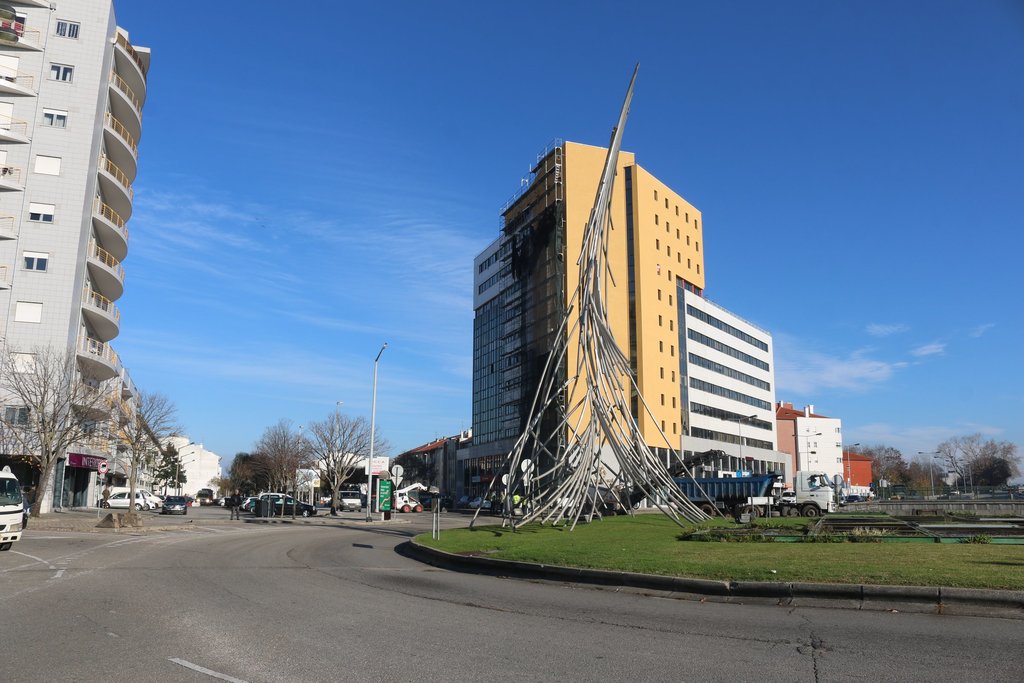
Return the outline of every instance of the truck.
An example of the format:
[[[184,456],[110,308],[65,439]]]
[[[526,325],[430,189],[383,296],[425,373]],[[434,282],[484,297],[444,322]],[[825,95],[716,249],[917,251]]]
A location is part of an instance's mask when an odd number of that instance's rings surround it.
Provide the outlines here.
[[[201,506],[212,505],[214,500],[214,492],[212,488],[200,488],[196,495],[196,502]]]
[[[824,472],[802,471],[795,476],[791,489],[783,490],[781,484],[781,475],[771,473],[762,475],[697,478],[677,477],[673,479],[690,501],[708,515],[731,515],[738,519],[741,514],[748,514],[752,517],[767,516],[776,511],[783,516],[817,517],[826,512],[835,512],[837,508],[836,492],[831,479]]]
[[[14,542],[21,540],[24,509],[23,497],[19,483],[9,466],[4,466],[0,473],[0,551],[9,551]]]

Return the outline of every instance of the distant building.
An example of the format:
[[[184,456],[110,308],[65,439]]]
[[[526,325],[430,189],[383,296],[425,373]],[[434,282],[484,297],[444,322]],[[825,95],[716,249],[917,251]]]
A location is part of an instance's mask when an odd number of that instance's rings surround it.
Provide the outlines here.
[[[183,470],[187,478],[187,482],[182,485],[181,491],[182,495],[195,496],[201,488],[212,488],[217,493],[218,485],[214,482],[222,476],[221,456],[206,449],[203,445],[192,442],[187,437],[175,436],[166,440],[165,444],[172,444],[177,449]]]
[[[794,471],[812,470],[825,472],[831,477],[843,474],[843,453],[841,420],[814,413],[814,405],[808,405],[802,410],[795,409],[792,403],[777,402],[776,407],[776,420],[779,450],[789,455],[791,460],[791,465]]]
[[[870,490],[872,480],[872,470],[873,460],[867,456],[849,451],[843,451],[843,473],[844,479],[847,483],[851,493],[865,493]]]
[[[457,453],[459,448],[468,445],[472,438],[472,430],[467,430],[457,435],[440,438],[404,452],[394,458],[394,462],[403,461],[408,458],[414,458],[421,461],[423,470],[429,474],[418,482],[428,486],[437,486],[443,495],[450,495],[457,490],[457,482],[463,479],[461,472],[457,472]],[[411,482],[410,474],[407,470],[405,477],[407,482]]]

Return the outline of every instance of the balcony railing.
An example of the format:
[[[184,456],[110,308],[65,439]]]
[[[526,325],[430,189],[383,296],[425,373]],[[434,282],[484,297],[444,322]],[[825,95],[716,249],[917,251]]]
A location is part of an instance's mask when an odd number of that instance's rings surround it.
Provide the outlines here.
[[[103,311],[113,318],[118,324],[120,319],[120,312],[116,305],[108,298],[86,287],[83,292],[83,302],[91,305]]]
[[[106,112],[106,124],[112,128],[125,142],[129,147],[133,156],[137,158],[138,152],[137,145],[134,140],[134,138],[124,125],[109,112]],[[0,127],[3,127],[3,119],[0,117]]]
[[[112,70],[110,73],[110,82],[127,97],[134,107],[140,119],[142,115],[142,103],[136,95],[133,90],[121,76]]]
[[[28,131],[28,126],[27,122],[0,115],[0,130],[6,131],[22,137],[27,137]]]
[[[0,80],[15,84],[32,91],[34,87],[34,77],[29,74],[8,69],[0,68]]]
[[[121,184],[122,184],[128,193],[129,199],[133,199],[134,194],[130,181],[125,173],[105,155],[101,155],[100,160],[100,165]]]
[[[125,275],[124,268],[118,260],[94,241],[90,242],[92,250],[91,254],[95,259],[103,263],[108,267],[115,272],[119,280],[123,282]]]
[[[0,266],[0,286],[5,286],[9,283],[8,278],[8,266],[4,265],[5,266]]]
[[[145,80],[147,74],[147,70],[141,58],[138,53],[126,38],[119,32],[116,37],[116,41],[132,58],[138,66]]]
[[[79,352],[88,355],[101,359],[120,370],[121,366],[118,354],[107,343],[87,337],[79,337]]]
[[[15,217],[7,215],[0,215],[0,233],[8,233],[10,234],[14,232],[15,224]]]
[[[21,179],[22,169],[14,166],[2,165],[0,168],[0,182],[7,182],[20,183]]]

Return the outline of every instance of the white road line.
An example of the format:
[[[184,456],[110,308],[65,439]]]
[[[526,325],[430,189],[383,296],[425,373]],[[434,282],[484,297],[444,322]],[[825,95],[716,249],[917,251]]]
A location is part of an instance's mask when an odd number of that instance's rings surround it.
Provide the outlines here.
[[[217,672],[178,658],[169,658],[169,660],[182,666],[207,675],[219,679],[227,681],[231,683],[247,683],[246,681],[224,674]]]
[[[17,551],[13,551],[13,554],[17,554],[34,560],[39,563],[47,564],[49,569],[56,569],[50,563],[50,562],[41,558],[25,553]]]
[[[50,580],[59,579],[64,574],[65,570],[64,568],[57,570],[56,574],[48,579]]]

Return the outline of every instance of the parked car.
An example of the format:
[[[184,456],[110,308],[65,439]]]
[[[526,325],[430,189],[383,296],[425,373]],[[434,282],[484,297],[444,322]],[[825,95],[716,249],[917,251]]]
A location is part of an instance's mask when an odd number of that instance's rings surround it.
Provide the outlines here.
[[[471,498],[467,495],[462,495],[464,496],[459,497],[455,505],[456,508],[464,508],[468,506]]]
[[[164,500],[160,514],[177,514],[186,515],[189,504],[185,496],[167,496]]]
[[[258,503],[254,504],[253,510],[255,514],[259,514],[262,502],[266,500],[272,501],[273,507],[273,516],[280,516],[291,515],[294,507],[294,511],[295,515],[305,517],[315,516],[318,512],[314,506],[295,500],[292,496],[276,493],[270,493],[261,495]]]
[[[121,491],[112,494],[107,500],[101,503],[101,507],[105,508],[122,509],[129,509],[130,492],[126,491]],[[136,511],[146,510],[150,509],[150,503],[144,495],[144,491],[136,491],[134,507]]]
[[[844,502],[848,504],[853,503],[864,502],[865,498],[863,496],[855,494],[845,496]]]
[[[157,494],[151,492],[147,490],[142,490],[141,492],[146,500],[147,501],[148,509],[155,509],[160,508],[163,504],[163,498]]]
[[[344,510],[355,511],[359,511],[363,509],[363,497],[360,491],[356,490],[352,491],[340,491],[338,494],[338,508]]]
[[[479,508],[485,510],[490,510],[492,506],[491,501],[478,496],[469,501],[468,506],[471,509],[475,509]]]
[[[240,506],[241,510],[246,511],[252,511],[256,501],[258,501],[259,498],[255,496],[249,496],[244,498]]]

